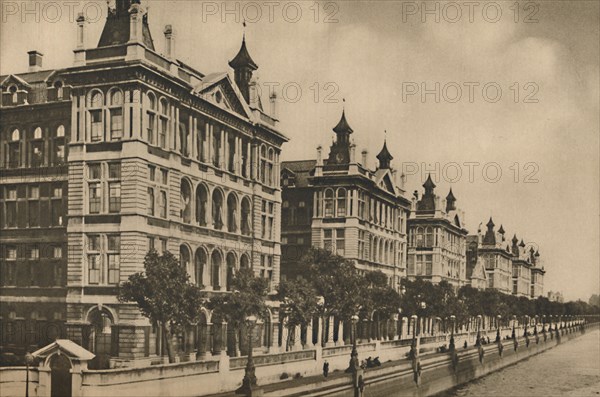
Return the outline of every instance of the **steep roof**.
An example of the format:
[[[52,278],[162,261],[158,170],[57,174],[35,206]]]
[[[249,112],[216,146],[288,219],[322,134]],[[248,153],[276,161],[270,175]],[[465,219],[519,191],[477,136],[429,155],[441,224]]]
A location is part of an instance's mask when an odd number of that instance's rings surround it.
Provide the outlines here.
[[[295,179],[295,187],[305,187],[309,185],[308,180],[312,173],[316,165],[316,160],[301,160],[299,161],[284,161],[281,166],[282,170],[286,169],[294,173]]]
[[[345,115],[345,111],[343,110],[341,118],[337,125],[333,128],[333,131],[337,133],[349,133],[349,134],[353,132],[353,130],[350,126],[346,119]]]
[[[243,67],[248,67],[254,70],[258,69],[258,65],[253,61],[246,47],[245,36],[242,41],[241,47],[237,54],[229,63],[229,64],[233,69],[237,69]]]
[[[125,0],[117,0],[115,9],[109,8],[107,18],[99,41],[97,47],[103,47],[115,45],[122,45],[128,43],[130,39],[130,19],[129,10],[132,3],[139,4],[139,1]],[[143,17],[142,24],[142,43],[151,50],[155,50],[147,19],[147,14]]]
[[[384,143],[383,147],[380,152],[376,157],[378,160],[383,161],[389,161],[393,159],[393,157],[390,153],[387,147],[387,143],[384,139]]]

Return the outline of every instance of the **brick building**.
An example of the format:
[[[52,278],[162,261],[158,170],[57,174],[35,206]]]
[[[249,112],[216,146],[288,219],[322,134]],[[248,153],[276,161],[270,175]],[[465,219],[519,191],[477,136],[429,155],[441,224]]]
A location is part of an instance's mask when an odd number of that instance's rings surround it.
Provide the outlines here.
[[[451,188],[445,200],[441,200],[434,192],[435,186],[430,175],[423,185],[425,191],[419,200],[418,192],[414,193],[411,215],[408,221],[409,238],[407,275],[410,280],[414,280],[418,278],[437,283],[441,281],[446,281],[457,288],[468,284],[466,265],[466,237],[468,233],[464,224],[464,213],[456,208],[456,199]]]
[[[336,135],[327,158],[323,158],[322,147],[317,148],[317,160],[310,160],[283,162],[281,175],[283,207],[282,228],[282,275],[293,277],[305,270],[298,267],[300,256],[309,247],[325,248],[354,261],[359,271],[381,271],[387,276],[391,286],[399,288],[401,278],[405,276],[406,262],[406,225],[410,208],[410,201],[406,199],[402,180],[398,182],[397,171],[391,167],[392,157],[385,142],[381,151],[377,156],[379,164],[375,171],[368,168],[366,151],[362,151],[362,162],[356,156],[356,148],[349,138],[353,132],[343,111],[340,121],[333,129]]]
[[[281,148],[287,137],[277,129],[277,120],[266,112],[255,92],[252,76],[258,65],[251,59],[244,37],[238,54],[229,62],[235,78],[225,72],[206,75],[177,59],[172,26],[164,27],[165,55],[156,51],[144,7],[139,0],[119,0],[109,13],[97,47],[84,48],[85,21],[82,15],[77,20],[77,43],[74,66],[62,70],[3,76],[2,141],[3,187],[2,210],[7,212],[2,227],[10,229],[8,234],[2,233],[3,253],[2,272],[10,274],[17,263],[17,282],[2,288],[3,326],[8,326],[29,313],[26,303],[9,305],[22,290],[30,303],[56,302],[56,310],[42,310],[46,322],[55,318],[64,322],[63,335],[96,353],[95,367],[119,366],[154,362],[163,350],[160,333],[133,305],[117,302],[117,285],[143,268],[143,257],[151,249],[176,253],[194,281],[212,294],[227,293],[235,268],[251,267],[274,286],[279,281],[281,198],[278,167]],[[201,324],[180,336],[179,348],[182,359],[194,359],[232,349],[227,328],[207,310]],[[277,311],[273,310],[270,320],[257,328],[265,350],[277,342]],[[23,288],[45,261],[61,265],[40,288]],[[55,214],[47,209],[60,200],[64,206],[68,194],[68,211],[57,212],[57,225],[40,220],[40,226],[30,223],[38,201],[40,214]],[[61,247],[44,253],[16,246],[18,239]],[[40,166],[54,177],[51,183],[36,181]],[[41,138],[36,124],[42,127]]]

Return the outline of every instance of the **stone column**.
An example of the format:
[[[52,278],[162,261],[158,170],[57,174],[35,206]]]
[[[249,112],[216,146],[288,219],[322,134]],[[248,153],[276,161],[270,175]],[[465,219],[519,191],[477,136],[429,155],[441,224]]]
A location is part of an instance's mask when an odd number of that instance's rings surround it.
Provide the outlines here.
[[[288,341],[289,329],[283,323],[282,330],[282,344],[280,350],[282,352],[286,352],[288,347],[287,345]]]
[[[313,339],[313,332],[312,319],[308,324],[306,328],[306,339],[305,343],[303,347],[305,349],[307,349],[313,346],[313,342],[312,337]]]
[[[344,324],[343,320],[341,320],[339,321],[338,334],[338,340],[337,345],[343,346],[344,344],[345,346],[344,331]]]
[[[317,346],[321,347],[323,336],[323,331],[324,323],[322,317],[320,317],[318,318],[317,327]]]
[[[302,350],[301,333],[301,327],[299,326],[295,326],[294,333],[294,339],[293,350],[296,351]]]

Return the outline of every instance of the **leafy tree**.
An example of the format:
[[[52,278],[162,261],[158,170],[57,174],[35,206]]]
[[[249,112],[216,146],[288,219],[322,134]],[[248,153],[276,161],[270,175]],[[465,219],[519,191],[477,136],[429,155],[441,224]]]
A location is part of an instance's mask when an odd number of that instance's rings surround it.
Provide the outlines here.
[[[268,310],[265,302],[268,294],[268,281],[263,278],[256,277],[252,269],[244,268],[236,272],[232,279],[232,292],[230,293],[217,295],[211,298],[208,307],[215,312],[213,315],[219,316],[224,319],[233,330],[236,336],[242,329],[248,316],[255,316],[264,320],[268,317]],[[235,345],[239,343],[236,340]]]
[[[352,262],[327,250],[319,249],[310,249],[306,255],[300,261],[307,270],[306,278],[313,285],[318,295],[323,297],[323,303],[319,308],[320,314],[324,317],[333,316],[343,320],[349,320],[359,309],[364,302],[363,297],[365,286],[364,278],[360,275]],[[323,332],[323,338],[327,337]]]
[[[199,287],[190,282],[190,277],[186,270],[175,256],[168,251],[161,255],[154,250],[148,252],[144,260],[144,271],[131,275],[127,281],[120,286],[118,297],[120,302],[135,302],[144,316],[160,326],[165,339],[167,352],[171,363],[175,361],[175,355],[172,335],[180,332],[187,326],[197,323],[201,314],[201,307],[204,302],[203,295]]]
[[[282,281],[279,285],[278,292],[278,299],[282,302],[281,307],[281,311],[285,316],[283,320],[289,331],[286,343],[286,350],[289,346],[292,332],[297,325],[304,329],[309,325],[318,309],[318,305],[317,292],[311,283],[301,276],[295,279]]]

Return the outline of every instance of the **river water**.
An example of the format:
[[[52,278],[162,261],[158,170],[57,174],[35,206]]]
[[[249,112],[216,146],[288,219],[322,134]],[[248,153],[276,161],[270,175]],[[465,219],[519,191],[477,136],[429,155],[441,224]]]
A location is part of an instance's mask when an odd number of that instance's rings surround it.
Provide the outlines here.
[[[438,395],[438,397],[473,397],[496,396],[528,397],[581,396],[600,396],[600,330],[593,330],[580,337],[494,373],[444,393]]]

